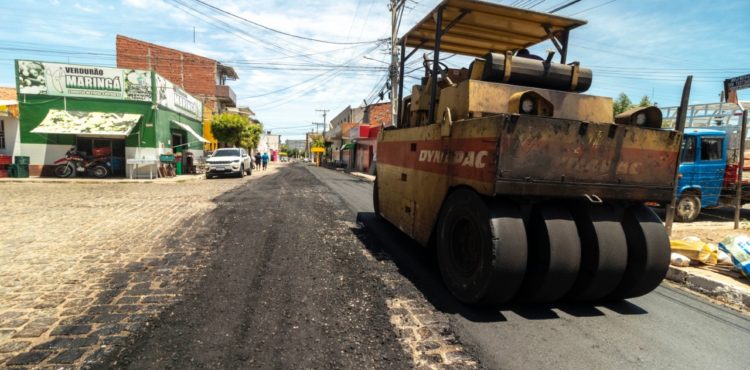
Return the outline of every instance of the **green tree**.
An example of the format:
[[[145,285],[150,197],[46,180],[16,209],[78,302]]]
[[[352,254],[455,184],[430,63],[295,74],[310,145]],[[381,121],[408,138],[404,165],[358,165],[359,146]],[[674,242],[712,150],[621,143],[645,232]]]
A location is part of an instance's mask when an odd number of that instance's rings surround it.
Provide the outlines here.
[[[637,106],[642,107],[646,107],[651,106],[653,105],[647,95],[644,95],[641,99],[639,105]]]
[[[213,117],[211,127],[214,137],[220,142],[230,146],[240,146],[248,149],[257,147],[261,135],[263,131],[262,123],[256,120],[250,120],[246,117],[241,115],[228,113],[224,113]]]
[[[247,118],[237,114],[223,113],[213,117],[212,121],[211,130],[214,137],[220,142],[232,146],[239,146],[246,131],[249,125],[249,122]]]
[[[242,138],[240,144],[243,147],[247,149],[257,148],[261,134],[263,133],[263,126],[261,122],[257,120],[249,121],[245,129],[242,134]]]
[[[623,91],[618,96],[613,103],[613,115],[616,116],[621,113],[633,107],[632,101],[628,97]]]
[[[312,147],[325,147],[325,140],[322,135],[318,134],[312,136]]]

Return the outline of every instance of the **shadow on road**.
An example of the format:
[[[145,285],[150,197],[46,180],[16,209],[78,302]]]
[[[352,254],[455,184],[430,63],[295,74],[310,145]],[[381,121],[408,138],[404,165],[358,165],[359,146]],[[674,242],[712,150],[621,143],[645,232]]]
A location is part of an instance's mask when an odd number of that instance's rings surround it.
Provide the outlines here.
[[[357,223],[365,227],[366,232],[356,229],[352,230],[374,257],[380,261],[386,260],[394,263],[400,274],[410,280],[414,285],[436,309],[449,314],[458,314],[472,322],[497,322],[508,321],[503,312],[512,312],[526,320],[547,320],[560,318],[555,309],[575,317],[590,317],[605,316],[605,313],[596,307],[604,307],[620,315],[639,315],[648,313],[646,310],[628,301],[579,303],[575,302],[563,302],[552,304],[515,303],[496,308],[480,308],[466,305],[455,299],[445,287],[441,279],[437,262],[433,249],[421,246],[388,222],[370,212],[359,212],[357,216]]]

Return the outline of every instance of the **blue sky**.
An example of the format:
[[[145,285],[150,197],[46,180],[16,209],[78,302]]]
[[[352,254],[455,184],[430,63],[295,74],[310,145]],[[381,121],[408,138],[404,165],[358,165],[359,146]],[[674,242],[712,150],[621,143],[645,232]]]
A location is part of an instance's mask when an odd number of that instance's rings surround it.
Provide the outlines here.
[[[384,84],[385,47],[376,43],[352,45],[318,43],[280,35],[230,17],[213,13],[194,0],[4,0],[0,20],[0,86],[14,86],[13,58],[111,66],[115,64],[115,35],[120,34],[210,57],[236,68],[241,79],[230,83],[242,104],[251,107],[266,127],[286,138],[299,138],[323,119],[315,109],[330,109],[329,119],[348,105],[360,106],[365,98],[374,101]],[[750,73],[750,1],[606,0],[582,0],[558,14],[587,20],[588,24],[571,33],[569,60],[577,60],[594,71],[594,82],[588,94],[614,97],[623,91],[635,102],[646,94],[661,106],[677,105],[686,74],[694,75],[691,103],[718,102],[723,79]],[[306,37],[339,42],[371,41],[388,37],[390,20],[386,0],[309,0],[305,1],[203,0],[208,3],[271,28]],[[411,0],[402,22],[401,33],[405,32],[440,1],[436,0]],[[545,12],[566,0],[495,0],[503,4],[513,4]],[[464,58],[451,58],[445,62],[454,67],[467,66]],[[742,100],[750,100],[750,89],[739,93]],[[540,55],[552,44],[545,44],[535,49]],[[416,79],[406,79],[407,91]]]

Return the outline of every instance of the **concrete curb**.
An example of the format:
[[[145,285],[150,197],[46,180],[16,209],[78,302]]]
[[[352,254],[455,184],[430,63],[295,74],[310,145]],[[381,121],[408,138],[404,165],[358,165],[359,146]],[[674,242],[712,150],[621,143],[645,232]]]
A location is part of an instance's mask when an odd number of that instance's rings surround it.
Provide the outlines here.
[[[358,177],[365,180],[369,182],[374,182],[376,177],[372,175],[367,174],[358,172],[350,172],[350,174],[356,177]]]
[[[0,178],[0,183],[59,183],[68,184],[72,183],[79,184],[119,184],[124,183],[128,184],[137,183],[180,183],[196,181],[205,179],[205,175],[182,175],[182,176],[167,178],[141,179],[131,179],[127,178],[121,179],[110,179],[72,178],[67,179],[49,178],[33,177],[25,178]]]
[[[730,285],[725,282],[705,276],[698,275],[682,268],[670,266],[667,274],[666,279],[680,284],[688,289],[711,297],[723,302],[742,307],[746,309],[750,309],[750,289],[744,290]]]

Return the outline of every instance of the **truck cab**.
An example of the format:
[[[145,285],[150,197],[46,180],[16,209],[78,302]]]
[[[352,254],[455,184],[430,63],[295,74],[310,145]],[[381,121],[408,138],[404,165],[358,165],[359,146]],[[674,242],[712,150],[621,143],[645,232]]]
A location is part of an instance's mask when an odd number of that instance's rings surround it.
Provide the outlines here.
[[[700,208],[719,206],[721,198],[727,165],[727,134],[723,131],[711,129],[686,129],[684,133],[679,167],[676,217],[678,221],[690,222],[696,219],[700,213]]]

